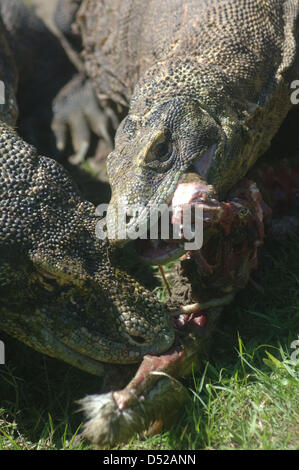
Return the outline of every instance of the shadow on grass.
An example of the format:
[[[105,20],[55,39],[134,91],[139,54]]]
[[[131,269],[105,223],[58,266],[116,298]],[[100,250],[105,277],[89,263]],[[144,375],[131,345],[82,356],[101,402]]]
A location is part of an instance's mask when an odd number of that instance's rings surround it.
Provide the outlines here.
[[[82,417],[78,412],[78,407],[75,402],[89,393],[95,393],[99,391],[101,383],[101,378],[90,375],[68,365],[37,352],[1,332],[1,339],[5,342],[6,366],[0,366],[0,408],[3,412],[0,416],[0,430],[4,429],[4,423],[16,423],[13,435],[16,439],[20,434],[24,440],[35,444],[41,442],[41,447],[62,448],[66,440],[70,440],[76,432],[82,421]]]

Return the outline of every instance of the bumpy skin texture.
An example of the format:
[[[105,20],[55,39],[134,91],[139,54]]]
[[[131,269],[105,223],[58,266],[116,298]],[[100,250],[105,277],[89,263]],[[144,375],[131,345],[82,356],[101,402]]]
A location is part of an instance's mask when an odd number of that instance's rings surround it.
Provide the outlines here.
[[[110,156],[109,168],[114,194],[112,206],[121,195],[131,203],[169,202],[181,175],[192,167],[214,185],[221,197],[243,176],[269,141],[289,108],[288,83],[296,68],[294,35],[298,4],[294,1],[259,2],[251,0],[237,2],[229,1],[155,1],[85,0],[77,19],[83,33],[87,69],[96,82],[99,98],[113,100],[121,106],[130,106],[129,114],[118,131],[115,152]],[[0,324],[3,329],[39,350],[94,373],[102,373],[101,362],[129,363],[139,361],[145,353],[158,354],[173,344],[173,334],[165,313],[158,302],[127,275],[112,265],[113,251],[109,244],[96,241],[94,207],[82,200],[64,170],[52,160],[38,155],[34,148],[20,139],[12,128],[15,122],[16,68],[0,28],[0,72],[7,82],[7,104],[2,110],[0,151],[1,159],[1,252],[0,284],[1,294]],[[141,394],[135,400],[140,370],[129,386],[125,406],[137,405],[129,419],[134,432],[134,418],[144,426],[140,405],[144,401],[150,422],[167,405],[174,409],[179,394],[165,377],[170,359],[159,357],[144,358],[150,366],[141,365]],[[101,409],[89,437],[99,443],[114,441],[114,434],[108,429],[111,422],[117,430],[117,435],[128,436],[126,420],[122,420],[124,408],[109,401],[107,414],[103,417]],[[184,360],[177,369],[176,349],[169,355],[174,361],[173,375],[183,376],[187,371]],[[152,371],[164,374],[161,388],[154,383]],[[92,418],[98,415],[88,400],[84,407]],[[198,339],[194,347],[186,345],[186,352],[198,352]]]
[[[158,353],[168,349],[173,341],[174,335],[164,309],[154,296],[119,268],[112,265],[113,254],[108,242],[97,240],[95,232],[97,220],[94,205],[82,200],[75,186],[64,169],[52,159],[38,155],[36,149],[20,138],[13,128],[17,117],[15,96],[17,88],[17,67],[7,41],[5,28],[0,21],[0,78],[4,81],[6,89],[6,104],[0,107],[0,296],[0,328],[38,350],[92,373],[102,375],[103,363],[128,364],[139,362],[145,353]]]
[[[182,174],[192,167],[215,188],[221,199],[239,181],[267,147],[291,106],[289,84],[298,71],[298,58],[295,53],[298,39],[298,0],[268,0],[261,2],[254,0],[187,0],[174,0],[162,2],[158,0],[84,0],[77,19],[82,31],[87,72],[95,79],[99,96],[108,96],[120,104],[129,106],[129,113],[117,131],[115,149],[108,158],[108,172],[113,192],[111,207],[116,208],[118,201],[145,206],[169,202]],[[128,221],[128,228],[143,222],[147,216],[145,209]]]

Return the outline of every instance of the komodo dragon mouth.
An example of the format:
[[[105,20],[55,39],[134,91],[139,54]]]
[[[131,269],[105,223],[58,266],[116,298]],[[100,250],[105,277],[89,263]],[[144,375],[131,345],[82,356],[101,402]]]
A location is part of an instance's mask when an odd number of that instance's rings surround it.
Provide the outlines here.
[[[181,239],[136,240],[135,244],[136,250],[141,258],[148,263],[161,265],[173,260],[178,262],[170,269],[177,271],[172,288],[168,288],[170,296],[170,305],[178,307],[174,317],[175,325],[180,329],[186,329],[199,337],[211,330],[220,308],[231,302],[235,294],[244,287],[250,278],[250,272],[258,267],[258,247],[262,245],[265,234],[264,225],[270,225],[270,215],[276,216],[291,206],[298,193],[298,163],[290,159],[281,163],[276,169],[271,166],[260,167],[250,177],[257,178],[271,208],[264,201],[256,183],[249,179],[243,179],[228,193],[226,201],[219,201],[213,186],[207,184],[198,174],[192,173],[187,174],[182,178],[173,194],[170,206],[169,233],[173,233],[175,224],[181,228]],[[189,207],[201,207],[202,224],[198,228],[203,231],[203,244],[199,249],[189,250],[185,248],[186,239],[184,238],[183,209]],[[194,213],[191,222],[192,232],[196,234]]]
[[[218,200],[213,186],[206,183],[201,177],[194,173],[188,173],[183,176],[173,194],[169,207],[169,237],[165,238],[161,232],[161,224],[160,222],[158,234],[159,238],[154,240],[150,238],[150,228],[148,231],[148,236],[146,240],[137,239],[135,244],[136,250],[141,258],[147,263],[161,265],[166,264],[181,257],[185,253],[189,251],[186,247],[186,243],[190,242],[190,234],[194,238],[202,239],[202,234],[198,232],[204,229],[202,223],[197,227],[195,222],[204,222],[205,230],[217,222],[221,220],[222,208]],[[185,216],[189,209],[189,223],[187,239],[186,232]],[[202,209],[196,212],[195,209]]]
[[[267,205],[263,202],[261,194],[254,182],[244,179],[229,193],[227,201],[219,201],[213,185],[208,185],[198,174],[189,173],[182,178],[174,192],[170,206],[169,233],[173,235],[179,226],[179,239],[164,239],[160,236],[158,240],[135,240],[135,247],[138,254],[147,263],[160,265],[177,260],[173,269],[177,269],[179,279],[169,291],[170,303],[179,307],[174,314],[174,322],[177,327],[201,337],[211,330],[222,306],[232,301],[236,292],[245,286],[249,278],[250,271],[257,266],[257,247],[262,244],[264,236],[264,220],[271,212]],[[184,214],[186,208],[191,209],[191,231],[195,239],[199,234],[195,231],[202,230],[202,246],[196,249],[186,249]],[[196,227],[197,214],[203,222]],[[194,208],[201,209],[196,215]],[[163,276],[162,266],[160,270]]]
[[[212,185],[208,185],[200,176],[194,173],[190,173],[184,175],[181,179],[173,195],[169,208],[169,238],[163,239],[160,229],[158,233],[159,238],[154,240],[148,239],[144,240],[138,239],[135,243],[135,248],[141,259],[147,263],[154,265],[160,265],[160,270],[166,282],[161,265],[166,264],[172,261],[187,259],[191,257],[191,251],[186,248],[186,244],[190,242],[185,236],[186,232],[184,224],[186,210],[190,210],[189,216],[190,230],[195,238],[204,234],[196,233],[196,220],[198,216],[204,221],[204,227],[207,229],[218,221],[222,212],[221,204],[216,200],[216,193]],[[177,328],[192,330],[198,337],[202,337],[212,325],[212,317],[207,321],[208,313],[198,301],[186,305],[182,304],[179,308],[178,312],[174,314],[174,323]],[[202,209],[198,214],[194,213],[196,208]],[[203,231],[203,222],[198,229],[198,231]],[[195,251],[200,254],[200,249]],[[158,227],[161,229],[161,222]]]

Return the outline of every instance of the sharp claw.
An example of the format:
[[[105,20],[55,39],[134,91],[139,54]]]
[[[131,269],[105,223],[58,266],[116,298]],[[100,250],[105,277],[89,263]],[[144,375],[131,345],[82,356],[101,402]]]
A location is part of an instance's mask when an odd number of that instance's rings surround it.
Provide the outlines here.
[[[113,109],[108,106],[105,106],[105,112],[107,116],[108,116],[111,121],[113,129],[115,130],[119,127],[120,121]]]
[[[75,156],[72,160],[74,164],[74,158],[77,163],[83,161],[87,153],[89,147],[90,139],[90,132],[84,116],[85,115],[77,114],[76,116],[71,118],[69,122],[70,129],[72,141],[75,152]]]
[[[81,142],[79,150],[72,156],[68,159],[71,163],[76,165],[82,163],[84,160],[88,150],[89,146],[89,142]]]
[[[97,106],[95,102],[89,104],[86,114],[86,116],[94,133],[105,140],[108,144],[112,146],[112,141],[107,129],[108,129],[108,118],[101,109]]]
[[[66,149],[68,133],[70,133],[74,151],[74,155],[69,159],[73,163],[79,163],[83,161],[87,154],[90,145],[91,131],[104,141],[108,148],[113,149],[113,143],[108,129],[116,124],[116,116],[111,108],[106,113],[106,108],[101,106],[97,101],[97,98],[89,81],[85,83],[77,79],[72,82],[63,89],[54,101],[54,118],[52,124],[52,129],[55,135],[57,148],[61,152]]]
[[[60,121],[56,120],[54,120],[51,126],[52,130],[53,131],[55,136],[57,149],[61,152],[65,149],[66,145],[66,133],[67,135],[66,128],[66,124]]]

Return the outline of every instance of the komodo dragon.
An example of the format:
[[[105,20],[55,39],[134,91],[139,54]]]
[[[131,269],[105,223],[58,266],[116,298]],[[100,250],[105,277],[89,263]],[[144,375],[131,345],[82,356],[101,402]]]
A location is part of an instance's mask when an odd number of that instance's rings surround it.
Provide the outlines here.
[[[237,183],[265,150],[292,105],[290,83],[299,77],[298,55],[296,49],[298,42],[298,0],[266,0],[261,2],[254,0],[173,0],[162,2],[158,0],[115,0],[109,1],[85,0],[77,17],[83,39],[85,64],[88,74],[94,79],[99,96],[108,97],[130,109],[117,131],[114,150],[108,157],[108,174],[112,190],[111,211],[112,216],[119,201],[140,206],[140,212],[128,215],[127,228],[145,225],[149,216],[148,207],[152,204],[169,204],[180,179],[185,172],[194,171],[214,187],[220,199]]]
[[[24,42],[14,41],[14,34],[20,34],[20,28],[11,23],[11,5],[20,9],[12,12],[16,22],[20,20],[22,25],[35,24],[37,20],[31,11],[19,2],[6,2],[2,0],[1,5],[3,16],[0,20],[0,78],[5,87],[5,104],[0,104],[0,220],[0,299],[0,328],[41,352],[65,361],[90,373],[102,375],[105,368],[103,363],[129,364],[139,362],[146,353],[159,353],[168,349],[173,342],[174,334],[164,308],[153,295],[110,261],[112,255],[108,242],[97,240],[95,233],[96,219],[94,205],[82,200],[77,189],[65,170],[56,161],[38,154],[35,148],[24,141],[16,132],[17,106],[16,98],[19,74],[25,70],[21,67],[26,63]],[[34,43],[33,38],[29,48],[30,58],[34,57]],[[19,46],[22,50],[22,63],[15,61],[21,56]]]
[[[77,26],[82,36],[86,71],[93,80],[99,99],[113,101],[129,111],[117,130],[114,150],[108,157],[107,171],[112,189],[112,197],[107,216],[108,225],[112,228],[110,237],[113,242],[120,244],[124,241],[115,230],[119,203],[127,205],[126,231],[138,229],[141,235],[147,232],[151,224],[149,207],[163,204],[171,205],[182,182],[190,175],[189,182],[195,189],[199,177],[201,190],[196,192],[207,215],[215,203],[229,197],[252,215],[256,210],[256,225],[253,232],[259,234],[247,250],[242,263],[238,260],[237,247],[232,248],[229,235],[227,239],[229,246],[226,252],[226,267],[219,271],[216,260],[215,271],[201,256],[191,259],[191,266],[183,266],[183,276],[198,275],[199,281],[192,284],[197,290],[183,299],[200,299],[204,286],[200,279],[214,287],[211,306],[221,305],[220,297],[225,292],[232,294],[248,281],[248,273],[257,261],[257,247],[263,240],[263,228],[260,223],[265,216],[257,189],[252,183],[240,182],[267,148],[288,112],[295,104],[291,99],[294,83],[299,75],[298,43],[299,39],[299,0],[171,0],[162,2],[155,0],[84,0],[77,15]],[[105,442],[105,433],[111,435],[111,443],[120,436],[124,437],[132,422],[139,420],[138,403],[132,399],[132,394],[143,396],[142,377],[147,376],[151,366],[144,361],[139,374],[124,391],[114,395],[114,401],[108,397],[95,397],[84,401],[90,419],[86,433],[98,443]],[[167,262],[173,255],[166,243],[157,246],[156,239],[149,250],[147,243],[139,245],[139,252],[144,255],[145,248],[148,261],[158,263]],[[156,401],[169,412],[173,384],[166,386],[159,391],[155,385],[147,396],[157,397]],[[178,377],[188,370],[188,362],[186,358],[185,370],[180,369],[180,352],[176,360],[175,353],[164,359],[168,364],[159,363],[163,372],[173,373],[172,361],[178,365],[174,375]],[[214,254],[219,249],[216,239],[211,246],[203,246],[203,253]],[[222,227],[230,233],[230,214]],[[237,183],[241,184],[234,194],[230,193]],[[204,229],[205,237],[209,232],[209,224]],[[247,233],[244,224],[239,232]],[[153,403],[150,412],[157,412]],[[130,412],[127,421],[124,411]],[[202,319],[195,316],[199,325]],[[252,212],[252,202],[257,204]],[[160,253],[164,246],[166,255]],[[192,349],[187,345],[187,355]]]
[[[156,1],[83,0],[76,20],[83,39],[85,64],[88,75],[93,79],[100,99],[113,101],[123,107],[129,107],[129,113],[118,129],[115,150],[109,157],[108,170],[113,192],[111,208],[115,207],[119,199],[143,205],[144,210],[136,216],[129,215],[128,227],[142,225],[147,219],[146,210],[151,203],[170,203],[183,175],[190,172],[204,178],[208,197],[223,199],[248,170],[267,146],[292,104],[290,100],[290,84],[298,71],[296,48],[298,29],[298,2],[294,0],[263,2],[262,6],[256,1],[169,1],[161,3]],[[159,354],[173,343],[174,335],[162,308],[152,296],[110,264],[110,244],[94,239],[95,219],[92,205],[82,202],[63,169],[51,160],[37,155],[11,128],[15,122],[15,65],[3,32],[1,73],[6,74],[8,98],[3,109],[2,145],[4,162],[2,179],[5,189],[2,270],[4,307],[1,311],[1,323],[4,329],[40,350],[95,373],[99,372],[99,362],[137,362],[147,352]],[[121,411],[130,407],[132,390],[146,391],[142,385],[150,375],[146,364],[133,381],[128,393],[119,395],[115,402],[108,397],[87,399],[84,405],[92,419],[86,433],[97,443],[112,443],[142,427],[143,416],[136,405],[131,417]],[[154,397],[154,406],[147,409],[157,411],[157,406],[175,402],[165,380],[160,388],[151,378],[147,382],[148,396]],[[176,355],[164,356],[157,368],[163,373],[163,360],[176,364]],[[183,374],[182,351],[176,351],[181,366],[176,375]],[[139,422],[127,431],[132,417]],[[19,299],[12,295],[16,288],[20,289]],[[255,189],[250,186],[247,192],[254,195]],[[21,298],[22,316],[19,309]]]

